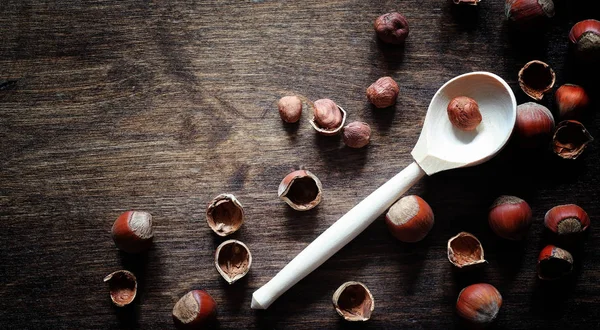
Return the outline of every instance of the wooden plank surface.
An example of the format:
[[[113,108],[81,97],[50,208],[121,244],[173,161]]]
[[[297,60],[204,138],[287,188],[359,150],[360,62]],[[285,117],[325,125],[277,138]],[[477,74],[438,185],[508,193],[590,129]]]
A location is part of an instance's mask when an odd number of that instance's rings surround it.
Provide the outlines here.
[[[423,196],[435,211],[436,223],[428,238],[417,244],[399,244],[388,232],[381,217],[349,245],[264,311],[250,310],[251,293],[265,283],[314,238],[369,193],[411,162],[410,151],[417,139],[430,98],[445,81],[461,73],[484,69],[501,75],[511,85],[520,103],[528,100],[515,83],[519,68],[530,59],[546,60],[557,72],[557,85],[567,82],[583,84],[593,96],[593,109],[599,109],[599,68],[582,66],[569,55],[567,37],[571,25],[583,18],[600,18],[597,1],[564,1],[557,3],[557,14],[548,27],[529,36],[506,26],[503,1],[483,0],[478,8],[456,8],[447,0],[363,1],[91,1],[1,0],[0,80],[4,80],[0,96],[0,329],[170,329],[172,305],[189,289],[204,288],[218,302],[220,329],[437,329],[462,327],[453,309],[458,292],[469,283],[489,282],[498,288],[505,299],[496,328],[503,329],[600,328],[600,240],[596,226],[600,182],[598,144],[593,142],[582,159],[570,162],[560,161],[547,152],[524,153],[511,146],[487,165],[435,175],[422,181],[409,192]],[[536,280],[535,263],[539,250],[549,241],[542,224],[544,213],[554,205],[577,202],[592,216],[592,230],[576,254],[575,275],[561,283],[545,284]],[[211,232],[204,219],[205,207],[214,196],[224,192],[236,194],[248,213],[245,225],[232,237],[246,242],[253,254],[253,268],[245,279],[229,287],[213,267],[213,251],[222,240]],[[349,150],[338,137],[318,137],[308,123],[307,107],[299,125],[282,125],[276,109],[277,98],[294,93],[308,100],[329,97],[348,110],[350,120],[363,120],[373,127],[372,143],[363,150]],[[514,194],[528,200],[534,212],[534,224],[524,244],[509,244],[493,236],[485,218],[490,204],[499,194]],[[117,251],[110,237],[110,227],[118,215],[129,208],[150,211],[155,219],[155,245],[146,255],[130,257]],[[314,211],[294,212],[276,197],[278,183],[290,170],[302,167],[313,171],[324,184],[324,201]],[[348,279],[364,282],[372,290],[376,306],[373,319],[364,324],[346,324],[335,314],[330,302],[333,291]],[[464,230],[474,233],[483,243],[489,264],[480,273],[454,274],[446,258],[446,239]],[[102,277],[124,267],[139,276],[139,296],[134,307],[120,311],[112,307]],[[410,24],[410,35],[404,48],[384,46],[375,38],[371,24],[378,15],[395,9],[405,14]],[[391,75],[400,85],[398,104],[392,109],[376,110],[367,103],[365,88],[383,75]],[[600,116],[593,110],[582,120],[593,136],[600,137]],[[542,102],[553,107],[551,96]]]

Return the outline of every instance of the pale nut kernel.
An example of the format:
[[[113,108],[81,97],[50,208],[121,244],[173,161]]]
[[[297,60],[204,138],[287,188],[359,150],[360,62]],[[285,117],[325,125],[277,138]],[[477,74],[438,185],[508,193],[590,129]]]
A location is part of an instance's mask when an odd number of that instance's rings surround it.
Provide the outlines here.
[[[477,103],[474,99],[464,96],[459,96],[452,99],[447,106],[448,117],[451,123],[457,128],[464,131],[471,131],[475,130],[482,120],[482,116],[479,110],[479,107]]]
[[[278,102],[278,110],[281,118],[284,122],[289,123],[296,123],[300,119],[302,111],[302,102],[299,97],[295,96],[283,96]]]
[[[370,141],[371,129],[369,125],[363,122],[356,121],[351,123],[344,127],[343,136],[344,143],[349,147],[354,148],[361,148],[367,145]]]
[[[394,105],[399,94],[399,87],[397,83],[390,77],[386,77],[379,78],[379,79],[368,87],[366,91],[366,95],[368,99],[375,107],[380,108],[386,108]]]

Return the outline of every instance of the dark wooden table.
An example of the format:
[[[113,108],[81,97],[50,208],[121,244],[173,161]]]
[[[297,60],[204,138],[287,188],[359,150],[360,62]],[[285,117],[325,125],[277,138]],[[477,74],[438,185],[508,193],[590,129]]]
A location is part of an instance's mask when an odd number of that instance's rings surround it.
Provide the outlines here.
[[[504,1],[483,0],[478,8],[457,8],[445,0],[365,1],[92,1],[2,0],[0,6],[0,237],[0,329],[170,329],[173,304],[188,290],[203,288],[218,302],[220,329],[305,329],[436,329],[462,327],[453,307],[459,291],[468,284],[488,281],[499,289],[505,299],[496,327],[500,329],[600,328],[600,239],[595,221],[600,211],[597,143],[592,143],[581,160],[563,162],[547,151],[523,152],[511,145],[486,165],[429,176],[410,191],[425,198],[435,211],[436,223],[428,238],[417,244],[400,244],[387,231],[382,216],[361,235],[264,311],[250,310],[251,293],[265,283],[313,239],[370,192],[411,162],[410,151],[417,139],[430,98],[445,81],[461,73],[484,69],[501,75],[512,86],[520,104],[529,100],[519,89],[515,78],[520,67],[532,58],[546,61],[557,71],[557,85],[570,82],[584,85],[593,97],[593,110],[599,109],[599,68],[583,66],[569,55],[567,36],[570,27],[581,18],[600,18],[598,1],[564,1],[557,4],[557,15],[547,27],[529,35],[511,29],[504,20]],[[534,268],[539,250],[551,241],[543,231],[543,216],[550,207],[575,202],[588,211],[593,222],[590,234],[575,253],[576,261],[574,276],[553,285],[538,282]],[[213,267],[213,251],[222,240],[207,227],[204,214],[207,203],[223,191],[235,194],[245,206],[247,221],[233,237],[247,243],[255,257],[251,271],[245,279],[229,287]],[[308,123],[308,110],[298,125],[282,125],[275,101],[287,94],[298,94],[309,100],[332,98],[349,111],[349,119],[368,122],[373,128],[372,143],[365,149],[351,150],[337,137],[318,137]],[[528,200],[534,212],[534,224],[525,243],[512,245],[497,238],[487,226],[488,205],[500,194],[513,194]],[[130,256],[118,252],[109,236],[113,219],[128,208],[151,211],[155,221],[155,245],[146,255]],[[314,172],[324,183],[324,202],[311,212],[295,212],[277,198],[277,185],[290,170],[304,167]],[[343,323],[331,306],[331,294],[343,281],[359,280],[368,285],[377,301],[373,319],[361,325]],[[446,258],[446,241],[463,229],[476,234],[483,243],[489,264],[480,273],[454,274]],[[122,268],[132,270],[139,278],[139,295],[133,308],[119,310],[111,305],[103,276]],[[378,43],[371,25],[378,15],[396,9],[405,14],[412,30],[404,49]],[[365,99],[365,88],[384,74],[392,76],[400,85],[398,104],[392,109],[376,110]],[[600,114],[591,110],[583,121],[593,136],[600,137]],[[542,103],[554,108],[551,94]]]

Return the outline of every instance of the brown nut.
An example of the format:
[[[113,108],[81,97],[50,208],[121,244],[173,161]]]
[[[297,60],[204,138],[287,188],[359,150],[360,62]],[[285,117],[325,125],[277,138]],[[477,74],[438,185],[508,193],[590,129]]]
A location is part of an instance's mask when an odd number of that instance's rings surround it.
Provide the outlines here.
[[[474,235],[466,232],[462,232],[451,238],[448,242],[447,251],[448,249],[448,258],[451,263],[458,268],[461,269],[471,268],[486,263],[484,256],[484,251],[480,242]]]
[[[552,144],[554,153],[564,159],[576,159],[583,153],[588,143],[594,140],[593,138],[580,122],[573,120],[567,120],[559,123],[554,133]]]
[[[555,101],[559,111],[559,116],[564,119],[577,118],[581,113],[584,110],[588,107],[590,101],[586,91],[581,86],[570,84],[565,84],[557,89],[555,96]]]
[[[199,329],[205,326],[212,325],[216,318],[216,303],[212,297],[207,292],[200,290],[193,290],[184,295],[175,305],[172,312],[172,315],[176,328],[181,329]]]
[[[223,237],[231,234],[238,230],[243,224],[245,217],[244,211],[241,204],[233,194],[220,194],[211,201],[207,208],[206,215],[207,222],[210,228],[218,235]]]
[[[505,239],[514,240],[522,240],[526,235],[532,223],[532,212],[527,202],[515,196],[501,196],[497,199],[496,199],[490,209],[488,217],[488,221],[491,228],[497,235]]]
[[[534,148],[546,145],[550,142],[555,125],[554,119],[549,109],[542,105],[533,102],[529,102],[518,106],[514,131],[521,147],[526,148]]]
[[[455,4],[462,5],[476,5],[482,0],[453,0],[454,5]]]
[[[111,230],[112,237],[117,247],[121,250],[128,253],[138,253],[148,249],[152,244],[153,236],[152,217],[150,213],[142,211],[128,211],[121,214],[114,223]]]
[[[402,198],[394,204],[388,211],[386,215],[386,223],[389,230],[395,238],[403,242],[417,242],[421,240],[427,235],[434,225],[434,215],[429,205],[421,197],[414,195],[410,195]]]
[[[502,305],[502,297],[498,290],[493,285],[482,283],[471,285],[463,289],[459,294],[456,304],[457,315],[474,325],[482,326],[486,326],[494,322]]]
[[[220,275],[230,284],[231,284],[244,277],[249,272],[252,262],[252,256],[247,246],[243,242],[236,240],[227,240],[218,246],[215,253],[215,266]]]
[[[556,77],[554,70],[547,64],[541,61],[534,60],[525,64],[518,74],[518,79],[520,87],[527,95],[536,100],[539,101],[543,98],[544,94],[551,90],[554,85]]]
[[[356,121],[351,123],[344,127],[343,134],[343,138],[344,142],[348,147],[355,148],[361,148],[367,145],[370,141],[371,129],[369,125],[363,122]]]
[[[329,136],[338,134],[343,128],[346,118],[346,113],[344,109],[340,107],[333,101],[329,99],[321,99],[314,102],[314,106],[313,117],[310,122],[314,129],[319,133],[323,135]]]
[[[109,284],[110,297],[115,306],[122,307],[128,305],[135,299],[137,291],[137,280],[134,274],[126,270],[120,270],[112,273],[106,276],[103,281]]]
[[[333,305],[338,314],[348,321],[365,321],[369,320],[374,309],[374,299],[371,293],[365,285],[359,282],[350,281],[341,285],[335,292],[332,299]]]
[[[374,29],[379,39],[386,43],[399,45],[404,43],[409,33],[409,26],[405,17],[399,13],[395,12],[391,12],[382,15],[377,18],[374,23]]]
[[[556,280],[570,273],[573,267],[573,257],[569,252],[553,245],[548,245],[539,254],[537,266],[538,277],[543,280]]]
[[[471,131],[475,130],[482,120],[482,116],[479,110],[479,107],[477,103],[474,99],[464,96],[459,96],[452,99],[447,106],[447,111],[448,117],[453,126],[464,131]]]
[[[581,59],[598,61],[600,58],[600,21],[592,19],[588,19],[579,22],[574,25],[570,31],[569,36],[570,41],[574,45],[577,52],[581,57]]]
[[[297,170],[287,175],[281,182],[278,189],[278,196],[296,211],[307,211],[317,206],[321,202],[322,196],[322,185],[319,179],[312,173],[306,170]]]
[[[278,102],[278,110],[281,118],[284,122],[289,123],[296,123],[300,119],[302,111],[302,102],[299,97],[295,96],[283,96]]]
[[[380,108],[386,108],[391,106],[395,104],[399,93],[399,87],[397,83],[390,77],[386,77],[379,78],[379,79],[368,87],[366,91],[366,95],[368,99],[375,107]]]
[[[505,12],[507,19],[521,26],[524,26],[537,23],[542,20],[553,17],[555,14],[554,2],[551,0],[507,0],[505,6]]]
[[[586,231],[590,224],[590,219],[587,213],[580,207],[574,204],[569,204],[565,205],[560,205],[552,208],[545,214],[544,223],[545,227],[559,236],[568,236]]]

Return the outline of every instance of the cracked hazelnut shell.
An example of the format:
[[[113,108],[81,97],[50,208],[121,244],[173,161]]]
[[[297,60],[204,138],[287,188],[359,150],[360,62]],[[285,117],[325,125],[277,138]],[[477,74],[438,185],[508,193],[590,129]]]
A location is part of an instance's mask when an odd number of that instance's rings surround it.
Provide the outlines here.
[[[354,148],[361,148],[369,144],[370,140],[371,133],[371,129],[369,125],[363,122],[354,121],[356,122],[352,122],[345,127],[343,131],[343,140],[345,144],[349,147]]]
[[[109,285],[110,296],[113,304],[119,307],[123,307],[130,304],[135,299],[137,291],[137,280],[134,274],[126,270],[118,270],[106,276],[103,281]]]
[[[343,128],[347,115],[344,109],[339,106],[333,101],[329,99],[321,99],[313,102],[313,117],[310,121],[311,126],[320,134],[327,136],[337,135]]]
[[[589,105],[590,102],[589,97],[585,90],[580,86],[572,84],[565,84],[558,88],[555,94],[555,102],[558,109],[560,118],[565,119],[577,118]]]
[[[218,246],[215,253],[215,266],[220,275],[230,284],[232,284],[245,276],[249,272],[252,262],[252,256],[249,249],[243,242],[236,240],[227,240]]]
[[[128,211],[121,214],[114,223],[111,230],[111,234],[116,246],[121,250],[128,253],[139,253],[148,249],[152,244],[153,237],[154,233],[152,223],[152,217],[150,213],[142,211]]]
[[[301,116],[302,112],[302,102],[299,97],[295,96],[283,96],[278,102],[278,110],[281,118],[284,122],[289,123],[294,123],[298,122]]]
[[[429,205],[421,197],[414,195],[410,195],[402,198],[392,205],[386,214],[386,223],[389,230],[395,238],[403,242],[416,242],[420,241],[427,235],[434,225],[434,215]]]
[[[278,196],[296,211],[307,211],[317,206],[321,202],[322,196],[322,185],[320,180],[312,173],[306,170],[299,170],[289,173],[281,182],[278,189]]]
[[[552,147],[555,154],[564,159],[577,159],[583,152],[589,143],[593,141],[593,138],[583,125],[579,122],[574,120],[565,120],[558,124],[554,133],[552,141]]]
[[[587,213],[580,207],[574,204],[568,204],[566,205],[561,205],[553,207],[545,214],[544,221],[545,227],[559,236],[568,236],[581,233],[587,230],[590,224],[590,219]]]
[[[347,321],[365,321],[369,320],[374,309],[374,299],[370,291],[365,285],[359,282],[350,281],[341,285],[334,293],[332,299],[333,305],[337,313]]]
[[[448,252],[448,258],[451,264],[460,269],[474,268],[487,262],[484,258],[484,251],[480,241],[473,235],[467,232],[462,232],[457,235],[449,239],[447,248]]]
[[[391,44],[400,45],[404,43],[409,33],[409,27],[408,22],[404,16],[397,12],[392,12],[381,15],[374,21],[374,29],[379,39],[386,43]]]
[[[243,224],[245,218],[245,214],[241,204],[233,194],[220,194],[211,201],[207,208],[206,215],[208,226],[218,235],[224,237],[236,232]]]
[[[557,280],[567,275],[572,271],[573,265],[573,257],[569,252],[553,245],[547,245],[539,254],[537,266],[538,277],[543,280]]]
[[[485,326],[494,322],[502,305],[502,297],[498,290],[493,285],[482,283],[466,286],[459,294],[456,305],[457,314],[470,323],[476,325]]]
[[[379,79],[372,84],[367,88],[366,93],[367,98],[375,107],[380,108],[386,108],[391,106],[395,104],[399,93],[399,87],[393,78],[386,76]]]
[[[540,101],[546,93],[550,91],[554,85],[556,77],[554,70],[547,64],[538,60],[534,60],[525,64],[519,72],[518,75],[518,79],[520,87],[527,95],[536,100]]]
[[[464,96],[459,96],[452,99],[447,106],[447,111],[448,117],[453,126],[464,131],[474,131],[481,122],[482,120],[482,116],[479,110],[478,103],[474,99]]]
[[[516,123],[515,121],[514,133],[521,147],[526,148],[536,148],[549,144],[554,130],[555,124],[553,116],[549,109],[542,105],[533,102],[529,102],[519,105],[517,108]]]
[[[501,196],[495,200],[490,209],[488,216],[488,221],[491,228],[497,235],[505,239],[514,240],[522,240],[526,235],[532,223],[532,212],[530,207],[526,201],[514,196]]]
[[[216,318],[216,303],[212,297],[206,292],[202,290],[192,290],[179,299],[173,308],[172,315],[176,328],[181,329],[199,329],[205,326],[212,325]]]

